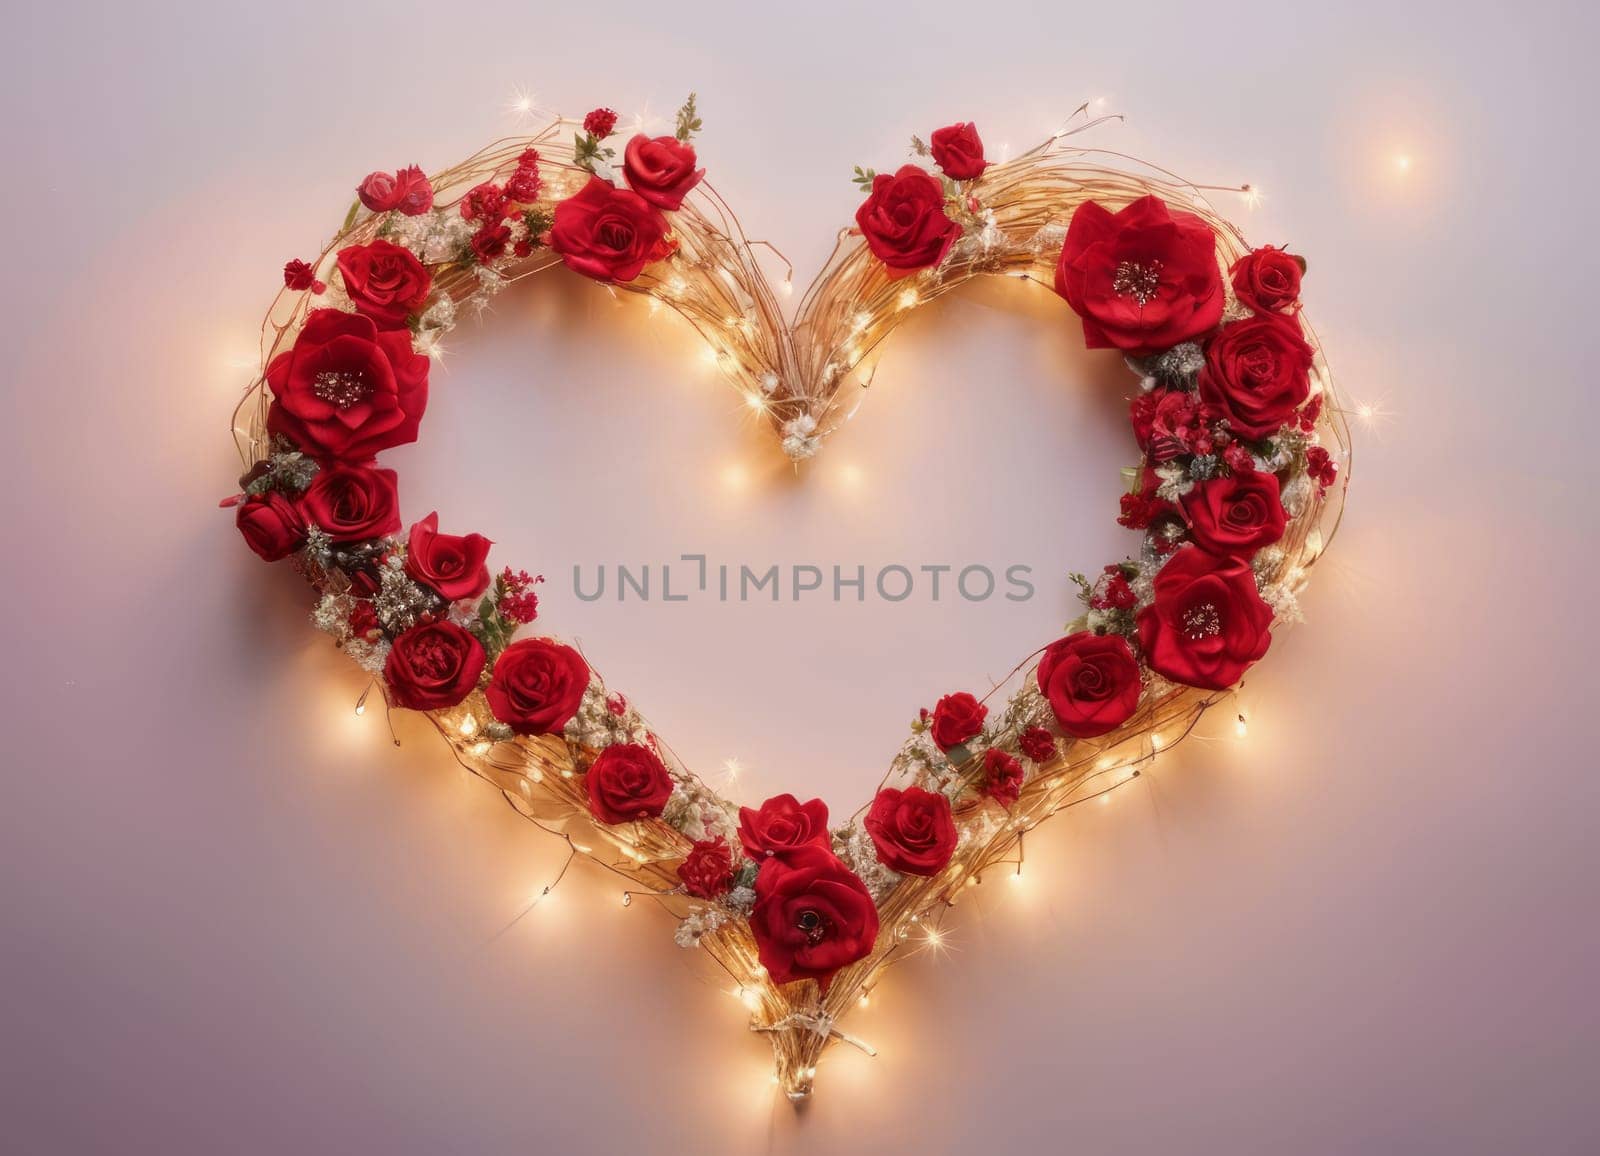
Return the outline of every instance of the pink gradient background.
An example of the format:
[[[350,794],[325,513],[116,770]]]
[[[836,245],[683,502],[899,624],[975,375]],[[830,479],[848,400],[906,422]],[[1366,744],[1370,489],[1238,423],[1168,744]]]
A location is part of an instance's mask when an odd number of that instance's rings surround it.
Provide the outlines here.
[[[1584,462],[1593,374],[1587,82],[1595,17],[1577,4],[1099,5],[538,6],[475,4],[59,5],[13,13],[6,51],[5,507],[6,798],[0,808],[0,1117],[14,1151],[1113,1152],[1592,1152],[1600,1145],[1593,753],[1595,523]],[[704,160],[751,233],[787,250],[804,284],[855,205],[849,166],[893,163],[910,133],[972,117],[994,149],[1034,143],[1089,97],[1131,116],[1093,138],[1203,181],[1255,180],[1268,195],[1246,228],[1311,256],[1307,296],[1345,393],[1393,415],[1362,430],[1347,521],[1305,600],[1309,622],[1281,635],[1244,692],[1249,739],[1217,718],[1110,802],[1067,814],[1030,840],[1023,883],[983,887],[954,916],[951,954],[901,966],[849,1025],[881,1053],[830,1052],[815,1101],[798,1117],[769,1084],[769,1055],[707,962],[672,945],[670,924],[595,867],[575,866],[551,903],[497,935],[559,865],[561,850],[461,772],[416,718],[351,714],[365,678],[305,622],[306,589],[247,554],[217,503],[237,470],[225,425],[279,267],[336,225],[360,174],[414,160],[438,168],[516,125],[504,106],[518,83],[574,113],[598,103],[667,114],[690,87],[701,94]],[[455,336],[420,446],[397,452],[407,510],[495,536],[499,560],[547,571],[546,626],[573,637],[702,772],[739,757],[742,797],[810,789],[843,813],[865,797],[918,706],[1003,673],[1071,614],[1051,575],[1117,558],[1131,540],[1110,521],[1129,444],[1118,400],[1131,383],[1112,357],[1089,355],[1060,303],[1013,285],[966,292],[918,317],[891,341],[869,403],[799,483],[704,365],[685,328],[557,275]],[[732,562],[1030,562],[1041,593],[1032,603],[773,606],[579,604],[569,593],[572,563],[657,561],[698,549]]]

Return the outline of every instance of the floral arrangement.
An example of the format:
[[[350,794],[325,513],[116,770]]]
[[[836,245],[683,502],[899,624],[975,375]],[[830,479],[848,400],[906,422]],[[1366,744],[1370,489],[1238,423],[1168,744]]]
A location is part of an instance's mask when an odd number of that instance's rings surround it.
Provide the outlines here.
[[[789,325],[734,218],[706,184],[693,139],[701,123],[691,96],[670,135],[617,134],[618,115],[603,108],[430,177],[414,166],[366,176],[338,236],[315,261],[288,261],[263,363],[235,423],[248,468],[230,505],[245,543],[265,561],[290,560],[318,592],[311,619],[378,680],[389,705],[428,713],[465,764],[500,788],[525,814],[608,865],[676,914],[678,943],[703,948],[735,978],[755,1030],[772,1035],[780,1080],[794,1098],[808,1094],[822,1047],[846,1035],[837,1021],[989,865],[1020,861],[1021,836],[1048,815],[1136,774],[1267,653],[1275,626],[1298,619],[1296,598],[1342,490],[1343,423],[1299,297],[1307,262],[1279,247],[1250,248],[1183,184],[1094,167],[1053,140],[1013,162],[992,163],[973,124],[940,128],[892,173],[855,170],[864,195],[851,231]],[[1087,346],[1120,350],[1139,382],[1128,413],[1140,456],[1117,519],[1140,534],[1139,549],[1091,577],[1073,574],[1085,611],[984,699],[956,690],[921,712],[868,806],[837,823],[822,802],[783,794],[752,807],[733,804],[684,768],[625,696],[610,689],[577,649],[524,629],[539,620],[538,576],[489,565],[490,541],[478,533],[443,533],[435,513],[405,526],[395,471],[377,464],[382,451],[417,440],[441,337],[514,278],[557,263],[614,288],[648,293],[693,322],[797,462],[812,456],[839,419],[844,380],[911,307],[980,274],[1011,274],[1052,287],[1080,319]]]

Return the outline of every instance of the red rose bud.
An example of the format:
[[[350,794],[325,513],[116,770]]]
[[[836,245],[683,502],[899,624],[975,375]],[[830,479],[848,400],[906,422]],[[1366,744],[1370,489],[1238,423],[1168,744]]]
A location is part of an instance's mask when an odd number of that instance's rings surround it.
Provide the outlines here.
[[[1171,213],[1160,198],[1148,194],[1113,214],[1094,201],[1081,203],[1071,219],[1056,274],[1055,289],[1081,317],[1086,341],[1089,348],[1115,347],[1137,356],[1168,348],[1207,332],[1219,323],[1225,302],[1212,229],[1200,217],[1184,212]]]
[[[476,533],[463,536],[445,535],[438,532],[438,517],[436,511],[412,526],[409,536],[405,567],[408,574],[422,584],[431,588],[447,601],[475,598],[488,589],[490,578],[485,564],[491,541]]]
[[[372,318],[382,328],[403,328],[408,316],[421,311],[431,288],[431,276],[409,250],[382,239],[376,239],[370,243],[342,248],[337,255],[337,265],[347,293],[357,312]]]
[[[1140,644],[1152,669],[1174,682],[1210,690],[1225,690],[1235,684],[1249,666],[1268,651],[1273,610],[1260,598],[1251,566],[1240,559],[1217,556],[1193,545],[1176,551],[1154,579],[1154,602],[1139,613],[1138,623]]]
[[[943,185],[917,165],[904,165],[894,174],[876,174],[867,200],[858,209],[855,220],[871,252],[887,267],[890,277],[897,278],[940,263],[960,235],[960,225],[945,214]]]
[[[1079,738],[1090,738],[1105,734],[1125,722],[1137,709],[1141,688],[1140,669],[1126,640],[1119,635],[1098,635],[1085,631],[1064,637],[1048,647],[1037,670],[1037,681],[1064,733]]]
[[[816,980],[824,994],[835,972],[870,955],[879,931],[879,919],[873,899],[860,879],[829,851],[819,847],[806,847],[785,858],[769,858],[762,864],[755,883],[756,899],[749,924],[757,945],[759,961],[776,984],[810,978]]]
[[[1227,477],[1199,481],[1181,498],[1181,508],[1195,543],[1216,554],[1249,558],[1259,549],[1277,542],[1285,531],[1287,516],[1281,501],[1279,481],[1274,474],[1246,469]]]
[[[1298,300],[1305,263],[1303,259],[1287,253],[1282,247],[1264,246],[1244,255],[1231,267],[1230,274],[1235,295],[1242,304],[1259,313],[1277,312],[1298,307]]]
[[[578,711],[590,679],[589,667],[580,654],[570,647],[544,638],[532,638],[512,643],[498,657],[485,695],[495,718],[511,727],[514,732],[526,735],[559,734]]]
[[[827,805],[818,798],[802,804],[791,794],[783,794],[766,800],[757,810],[747,807],[740,808],[739,839],[747,856],[759,863],[769,857],[787,855],[804,846],[830,847]]]
[[[315,277],[315,267],[301,259],[293,259],[285,264],[283,272],[285,286],[292,291],[301,291],[310,290],[317,295],[326,290],[326,284]]]
[[[1025,772],[1021,762],[1011,755],[998,749],[992,748],[986,753],[984,762],[985,774],[983,793],[1008,809],[1018,800],[1024,782]]]
[[[273,399],[266,418],[268,431],[284,436],[302,450],[322,460],[366,461],[385,448],[415,441],[428,396],[429,359],[414,352],[409,333],[402,329],[381,329],[370,317],[329,309],[312,310],[293,346],[273,359],[265,374]]]
[[[308,520],[320,528],[337,544],[379,539],[400,529],[396,471],[366,466],[333,465],[319,471],[300,500],[300,508]]]
[[[601,107],[590,111],[583,120],[583,127],[585,132],[597,138],[603,139],[611,134],[617,122],[618,114],[613,110]]]
[[[974,179],[981,176],[988,164],[983,155],[983,146],[974,124],[965,122],[938,129],[931,135],[930,148],[934,161],[946,175],[956,180]]]
[[[694,841],[690,853],[678,867],[677,872],[687,894],[701,899],[715,899],[729,890],[733,871],[733,857],[727,845],[721,838],[713,840]]]
[[[944,796],[913,786],[905,789],[885,788],[878,792],[863,822],[882,863],[892,870],[905,874],[931,876],[938,874],[949,862],[958,841],[949,800]]]
[[[399,706],[416,710],[440,709],[456,705],[465,699],[476,686],[486,660],[485,652],[477,637],[448,620],[410,627],[395,638],[385,663],[384,676],[392,700]]]
[[[277,561],[297,551],[305,540],[307,523],[295,502],[279,492],[270,491],[246,499],[236,507],[236,525],[250,548],[264,561]]]
[[[645,200],[661,209],[669,211],[678,210],[686,194],[704,177],[705,169],[695,169],[696,153],[692,146],[672,136],[650,137],[639,133],[629,141],[624,154],[624,176],[629,186]]]
[[[1043,727],[1029,727],[1019,737],[1019,745],[1025,756],[1036,763],[1045,763],[1055,756],[1056,748],[1055,736]]]
[[[392,174],[379,171],[369,174],[357,188],[358,199],[366,208],[377,213],[395,211],[414,216],[426,212],[433,206],[433,192],[429,180],[417,166],[408,166]]]
[[[1292,419],[1297,409],[1307,400],[1313,351],[1302,335],[1298,320],[1280,314],[1266,314],[1227,324],[1206,342],[1205,363],[1198,376],[1199,396],[1227,419],[1231,431],[1250,440],[1270,437]]]
[[[594,176],[579,193],[557,204],[548,243],[569,268],[597,280],[626,282],[635,279],[647,264],[663,259],[673,251],[666,239],[668,224],[659,211],[636,192],[616,187]]]
[[[1336,481],[1338,467],[1327,450],[1319,445],[1313,445],[1306,448],[1307,473],[1318,483],[1323,492]]]
[[[967,692],[957,692],[943,697],[936,703],[930,726],[932,736],[937,746],[945,750],[955,747],[981,732],[988,708]]]
[[[672,792],[673,783],[661,759],[648,747],[630,742],[606,747],[589,768],[586,778],[591,812],[603,822],[613,824],[659,816]]]

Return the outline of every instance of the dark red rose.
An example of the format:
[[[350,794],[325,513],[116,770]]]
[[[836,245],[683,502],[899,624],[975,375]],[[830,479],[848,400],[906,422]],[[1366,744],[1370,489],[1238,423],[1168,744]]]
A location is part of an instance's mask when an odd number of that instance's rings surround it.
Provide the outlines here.
[[[613,110],[601,107],[590,111],[585,117],[583,123],[584,131],[597,138],[605,138],[613,132],[618,119],[618,114]]]
[[[411,627],[396,637],[385,662],[384,677],[395,705],[415,710],[429,710],[453,706],[464,700],[476,686],[486,660],[486,654],[479,640],[466,630],[450,621],[438,621]]]
[[[687,193],[703,178],[705,170],[695,168],[697,157],[693,146],[672,136],[649,137],[638,133],[631,138],[624,151],[624,175],[629,186],[645,200],[663,210],[677,210]]]
[[[528,735],[559,734],[579,709],[590,679],[590,669],[580,654],[572,648],[545,638],[533,638],[511,643],[499,656],[485,694],[495,718],[511,727],[516,733]]]
[[[1019,745],[1024,755],[1036,763],[1044,763],[1053,758],[1056,752],[1055,737],[1043,727],[1029,727],[1019,737]]]
[[[285,264],[283,272],[285,286],[292,291],[301,291],[310,290],[318,295],[327,289],[325,283],[315,277],[315,267],[301,259],[293,259]]]
[[[1140,613],[1138,621],[1140,643],[1152,669],[1172,681],[1205,689],[1224,690],[1235,684],[1247,668],[1269,650],[1272,610],[1260,599],[1251,567],[1240,559],[1219,557],[1193,545],[1177,551],[1157,574],[1154,584],[1154,602]]]
[[[687,894],[704,899],[714,899],[729,891],[733,869],[733,858],[727,843],[719,838],[714,840],[694,841],[690,852],[676,870]]]
[[[1086,344],[1091,348],[1114,347],[1138,356],[1165,349],[1207,332],[1219,323],[1225,301],[1212,230],[1200,217],[1184,212],[1171,213],[1160,198],[1147,194],[1114,214],[1092,201],[1079,204],[1070,222],[1056,275],[1056,290],[1082,318]]]
[[[907,164],[892,175],[879,173],[874,178],[869,196],[858,209],[855,219],[871,252],[887,267],[890,276],[897,278],[940,263],[962,232],[959,224],[946,214],[944,189],[940,182],[921,167]]]
[[[984,762],[985,774],[983,793],[1008,809],[1018,800],[1024,782],[1025,772],[1021,762],[1013,756],[996,748],[992,748],[986,753]]]
[[[968,692],[958,692],[944,696],[937,702],[932,715],[930,726],[932,736],[939,749],[950,749],[979,734],[989,709]]]
[[[383,328],[403,328],[408,315],[421,311],[431,287],[431,276],[409,250],[382,239],[377,239],[367,244],[346,247],[337,253],[337,262],[348,296],[358,312],[370,317]]]
[[[907,875],[934,876],[947,865],[956,847],[957,835],[949,801],[945,796],[913,786],[904,789],[884,788],[878,792],[863,822],[877,850],[879,861],[891,869]]]
[[[1037,670],[1038,686],[1049,702],[1062,730],[1073,737],[1090,738],[1105,734],[1125,722],[1137,709],[1141,688],[1140,668],[1126,640],[1119,635],[1099,635],[1085,631],[1067,636],[1048,646]]]
[[[1230,272],[1235,295],[1242,304],[1259,313],[1276,312],[1297,307],[1305,263],[1302,258],[1289,254],[1281,247],[1265,246],[1247,254],[1234,263]]]
[[[536,201],[543,185],[538,167],[539,155],[535,149],[529,147],[521,153],[512,177],[507,181],[505,188],[506,196],[512,201],[523,204],[531,204]]]
[[[236,525],[249,547],[265,561],[276,561],[288,556],[297,550],[305,541],[306,521],[295,502],[279,492],[271,491],[249,497],[236,508]]]
[[[668,223],[658,210],[638,194],[593,177],[580,192],[556,205],[549,243],[570,269],[598,280],[632,281],[646,265],[667,257],[673,250],[666,238]]]
[[[1306,448],[1307,473],[1318,483],[1320,490],[1324,491],[1336,481],[1338,467],[1325,447],[1318,445],[1313,445]]]
[[[602,821],[611,824],[660,816],[672,792],[674,784],[659,756],[647,746],[633,743],[619,743],[604,748],[588,769],[586,779],[591,812]]]
[[[816,845],[826,849],[830,844],[827,806],[818,798],[801,804],[793,794],[783,794],[766,800],[758,809],[740,807],[739,837],[746,854],[758,862],[772,855],[784,855],[804,846]]]
[[[1236,435],[1259,440],[1277,432],[1308,397],[1313,350],[1303,337],[1297,320],[1280,314],[1265,314],[1228,324],[1206,343],[1206,360],[1198,379],[1201,398],[1217,408]]]
[[[508,225],[494,221],[487,221],[471,236],[470,245],[475,257],[483,264],[488,264],[503,255],[511,238],[511,231]]]
[[[983,145],[974,124],[967,122],[940,128],[931,134],[930,147],[934,161],[946,175],[956,180],[974,179],[981,176],[988,164],[983,154]]]
[[[483,182],[469,190],[460,201],[459,210],[463,218],[470,221],[492,224],[502,219],[507,213],[507,199],[503,189],[492,182]]]
[[[769,858],[762,864],[755,883],[756,901],[749,921],[761,963],[775,984],[810,978],[825,992],[835,972],[870,955],[879,931],[878,914],[870,893],[860,879],[830,852],[820,847],[806,847],[784,858]]]
[[[406,215],[416,216],[432,208],[433,194],[430,182],[417,166],[408,166],[392,174],[379,171],[369,174],[357,188],[358,198],[365,207],[374,212],[399,211]]]
[[[301,511],[310,522],[320,528],[337,544],[376,539],[397,531],[401,528],[396,471],[365,466],[335,465],[319,470],[300,500]]]
[[[1272,473],[1248,470],[1225,477],[1198,481],[1181,500],[1182,510],[1195,543],[1216,554],[1249,558],[1259,549],[1282,538],[1286,524],[1286,513],[1282,504],[1278,479]]]
[[[404,330],[380,329],[370,317],[328,309],[311,311],[293,347],[273,358],[265,374],[273,399],[266,418],[268,431],[284,436],[307,453],[326,461],[365,461],[386,448],[415,441],[428,396],[428,358],[413,352],[410,334]]]
[[[439,534],[437,512],[428,515],[411,528],[405,565],[408,573],[419,582],[431,588],[448,601],[477,597],[488,588],[490,578],[485,562],[492,542],[476,533],[460,536]]]

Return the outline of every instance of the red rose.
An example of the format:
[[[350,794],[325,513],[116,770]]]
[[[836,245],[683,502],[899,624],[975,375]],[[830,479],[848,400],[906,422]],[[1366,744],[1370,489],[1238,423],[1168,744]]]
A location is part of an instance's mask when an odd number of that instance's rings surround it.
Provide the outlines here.
[[[408,314],[420,312],[431,287],[431,276],[409,250],[382,239],[377,239],[367,244],[346,247],[337,253],[337,262],[348,296],[358,312],[372,318],[383,328],[403,328]]]
[[[411,527],[405,566],[408,573],[419,582],[433,589],[448,601],[477,597],[487,589],[490,580],[485,561],[492,542],[476,533],[460,536],[438,534],[438,517],[435,511]]]
[[[273,396],[267,419],[267,430],[285,436],[301,449],[323,460],[356,461],[371,459],[379,450],[414,441],[427,403],[429,360],[413,351],[408,331],[379,328],[370,317],[328,309],[311,311],[293,347],[272,359],[265,376]]]
[[[1171,213],[1160,198],[1148,194],[1114,214],[1092,201],[1079,204],[1070,222],[1056,274],[1056,290],[1082,318],[1086,343],[1091,349],[1112,346],[1137,356],[1169,348],[1217,326],[1225,303],[1212,228],[1197,216],[1184,212]]]
[[[483,264],[488,264],[504,254],[511,237],[511,230],[507,225],[494,221],[487,221],[471,236],[470,245],[475,257]]]
[[[983,793],[1008,809],[1018,800],[1026,773],[1020,761],[1013,756],[996,748],[991,748],[984,757],[985,777]]]
[[[1304,266],[1303,258],[1288,254],[1282,247],[1265,246],[1252,251],[1236,261],[1230,271],[1234,292],[1240,302],[1258,313],[1277,312],[1297,306]]]
[[[533,638],[511,643],[499,656],[485,694],[494,717],[521,735],[559,734],[579,709],[590,679],[589,666],[576,650],[545,638]]]
[[[507,206],[505,191],[492,182],[483,182],[469,190],[460,201],[459,208],[462,217],[469,221],[497,222],[506,215]]]
[[[966,180],[980,177],[988,164],[983,154],[983,145],[974,124],[967,122],[948,126],[934,131],[930,139],[930,147],[934,161],[946,175],[956,180]]]
[[[369,174],[357,188],[358,198],[365,207],[374,212],[399,211],[406,215],[416,216],[432,208],[433,194],[430,182],[417,166],[409,166],[391,174],[379,171]]]
[[[285,264],[283,272],[285,286],[292,291],[302,291],[309,290],[320,295],[326,288],[325,283],[316,278],[314,266],[301,259],[293,259]]]
[[[824,993],[836,971],[869,955],[878,935],[879,919],[872,897],[861,880],[827,849],[807,847],[786,858],[770,858],[762,864],[755,883],[756,901],[749,921],[761,963],[775,984],[782,984],[805,978],[815,979]]]
[[[265,561],[277,561],[292,554],[305,541],[306,521],[294,502],[279,492],[270,492],[251,496],[236,508],[236,525],[249,547]]]
[[[1036,763],[1044,763],[1053,758],[1056,752],[1055,737],[1043,727],[1030,727],[1019,736],[1019,745],[1024,755]]]
[[[670,255],[673,247],[665,240],[669,225],[659,211],[636,192],[616,187],[594,176],[578,194],[556,204],[549,243],[570,269],[598,280],[632,281],[646,265]]]
[[[629,186],[645,200],[663,210],[677,210],[687,193],[704,177],[705,169],[696,170],[696,152],[691,145],[672,136],[650,137],[637,133],[627,144],[624,154],[624,175]]]
[[[1282,504],[1278,479],[1272,473],[1248,470],[1227,477],[1198,481],[1181,500],[1182,510],[1195,543],[1216,554],[1249,558],[1255,551],[1281,539],[1286,525],[1286,513]]]
[[[935,705],[930,726],[932,736],[937,746],[946,750],[962,743],[980,732],[989,709],[970,694],[963,691],[943,696]]]
[[[924,169],[910,164],[901,167],[895,175],[876,174],[867,200],[858,208],[855,219],[871,252],[888,267],[890,277],[900,277],[941,262],[962,231],[959,225],[944,212],[944,186]]]
[[[486,660],[486,654],[479,640],[466,630],[450,621],[439,621],[410,627],[396,637],[385,662],[384,677],[393,700],[399,706],[415,710],[428,710],[453,706],[464,700],[476,686]]]
[[[677,872],[687,894],[704,899],[715,899],[729,890],[733,868],[733,857],[725,841],[719,838],[714,840],[694,841],[690,853],[678,867]]]
[[[585,117],[583,123],[584,131],[594,137],[603,139],[611,134],[614,129],[618,119],[618,114],[613,110],[601,107],[590,111]]]
[[[1206,360],[1198,379],[1201,397],[1222,412],[1235,434],[1259,440],[1277,432],[1308,397],[1313,350],[1303,337],[1296,319],[1276,314],[1266,314],[1228,324],[1206,343]]]
[[[758,809],[740,807],[739,837],[746,854],[758,862],[771,855],[785,855],[801,847],[813,845],[826,849],[830,846],[827,806],[821,799],[815,799],[802,804],[791,794],[783,794],[766,800]]]
[[[1038,686],[1049,702],[1062,730],[1073,737],[1090,738],[1105,734],[1125,722],[1137,709],[1141,689],[1140,668],[1126,640],[1119,635],[1099,635],[1085,631],[1066,636],[1048,646],[1037,670]]]
[[[1272,611],[1260,598],[1251,566],[1239,559],[1218,557],[1196,546],[1178,550],[1154,578],[1155,601],[1138,615],[1139,640],[1152,669],[1175,682],[1211,690],[1223,690],[1235,684],[1248,667],[1268,652]]]
[[[586,778],[591,812],[602,821],[611,824],[660,816],[673,789],[672,780],[660,758],[649,747],[632,743],[621,743],[606,747],[590,766]]]
[[[322,530],[336,543],[348,543],[379,538],[400,530],[396,471],[365,466],[335,465],[319,470],[300,500],[300,508],[308,520]]]
[[[956,847],[957,837],[949,800],[944,796],[913,786],[905,789],[885,788],[878,792],[863,822],[877,850],[879,861],[891,869],[907,875],[934,876],[947,865]]]

